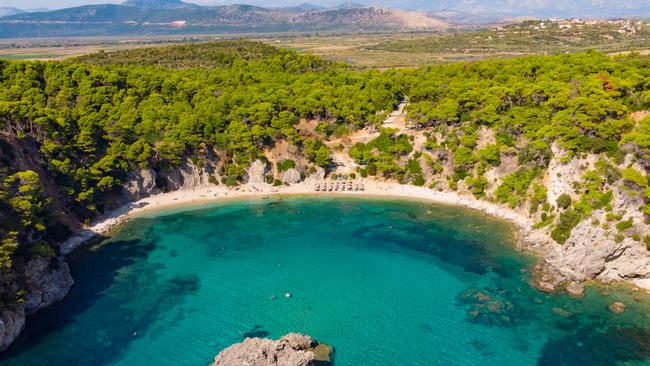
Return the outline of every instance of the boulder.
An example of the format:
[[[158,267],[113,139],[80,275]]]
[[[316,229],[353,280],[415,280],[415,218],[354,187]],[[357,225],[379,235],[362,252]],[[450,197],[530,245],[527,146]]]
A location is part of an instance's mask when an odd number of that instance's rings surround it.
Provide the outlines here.
[[[67,263],[60,259],[56,258],[52,259],[40,258],[29,261],[26,265],[24,271],[25,281],[24,279],[26,293],[24,305],[26,314],[29,315],[56,302],[63,300],[74,283]]]
[[[578,298],[583,296],[585,290],[583,285],[577,282],[572,281],[567,285],[566,290],[568,294],[574,297],[578,297]]]
[[[309,174],[305,179],[306,184],[307,183],[318,183],[322,182],[325,178],[325,170],[319,166],[315,166],[315,170],[314,173]]]
[[[624,312],[626,308],[625,304],[624,304],[620,302],[615,302],[609,305],[610,312],[611,311],[616,314],[620,314]]]
[[[146,197],[160,193],[160,191],[156,186],[157,173],[151,168],[146,168],[136,172],[131,172],[123,186],[124,189],[123,194],[126,199],[133,202]]]
[[[295,168],[291,168],[283,172],[281,176],[281,180],[285,183],[292,184],[297,183],[301,181],[301,175],[299,171]]]
[[[212,366],[311,366],[316,364],[316,356],[312,349],[318,344],[311,337],[300,334],[293,333],[284,336],[277,341],[268,339],[254,338],[246,338],[243,342],[231,346],[220,352],[216,357]]]
[[[265,182],[265,177],[268,172],[268,164],[260,160],[255,160],[249,167],[244,174],[243,180],[249,184],[261,184]]]
[[[210,181],[210,176],[214,174],[217,161],[208,159],[200,161],[198,166],[192,159],[187,159],[178,166],[168,171],[158,173],[164,183],[167,190],[172,191],[202,187],[211,185]]]

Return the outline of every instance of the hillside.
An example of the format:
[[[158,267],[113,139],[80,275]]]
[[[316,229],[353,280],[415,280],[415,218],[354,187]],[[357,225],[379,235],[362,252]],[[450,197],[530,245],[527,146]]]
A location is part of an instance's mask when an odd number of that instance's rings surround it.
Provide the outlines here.
[[[396,29],[433,29],[448,27],[447,23],[416,12],[407,12],[385,8],[354,8],[314,9],[310,6],[290,8],[266,8],[242,4],[207,7],[196,6],[178,1],[130,1],[120,5],[91,5],[46,12],[24,13],[0,18],[0,38],[44,37],[54,34],[61,36],[93,36],[102,35],[200,33],[223,32],[251,32],[329,30]]]
[[[515,215],[525,221],[521,245],[543,255],[533,281],[543,291],[555,291],[588,279],[650,281],[650,159],[650,58],[638,55],[612,57],[596,52],[450,64],[380,72],[357,69],[253,42],[219,42],[210,44],[102,53],[64,62],[0,62],[0,248],[0,349],[10,344],[21,330],[26,315],[63,298],[72,284],[60,243],[101,215],[148,195],[198,187],[233,188],[251,184],[273,187],[305,182],[324,183],[326,179],[358,177],[376,182],[409,185],[458,197],[457,202],[470,202],[497,216]]]
[[[380,42],[374,45],[364,46],[364,49],[405,53],[442,53],[463,55],[469,59],[472,56],[527,54],[556,54],[566,52],[579,52],[593,49],[605,52],[611,52],[647,49],[650,38],[650,25],[645,20],[561,20],[543,21],[537,20],[502,26],[494,26],[487,30],[459,32],[454,34],[446,34],[414,38],[409,40],[392,40]]]

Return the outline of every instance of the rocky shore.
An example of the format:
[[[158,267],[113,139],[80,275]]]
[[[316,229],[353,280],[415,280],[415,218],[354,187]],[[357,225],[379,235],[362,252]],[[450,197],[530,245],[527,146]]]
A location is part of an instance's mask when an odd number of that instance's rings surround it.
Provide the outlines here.
[[[632,239],[632,234],[619,241],[601,223],[606,222],[607,212],[600,210],[595,212],[576,227],[565,244],[561,245],[551,239],[549,228],[535,228],[534,223],[540,220],[525,207],[512,208],[476,198],[461,186],[457,191],[426,188],[368,179],[363,180],[365,192],[316,192],[315,187],[325,179],[322,170],[296,183],[295,174],[285,177],[293,181],[278,187],[264,183],[263,176],[269,172],[269,163],[255,162],[246,174],[248,183],[234,189],[209,183],[209,171],[195,166],[188,160],[180,169],[164,179],[172,183],[173,190],[162,194],[153,182],[159,178],[150,168],[133,174],[130,181],[126,183],[123,198],[126,204],[108,213],[60,245],[60,253],[67,254],[97,235],[102,235],[134,216],[157,210],[181,206],[194,207],[232,199],[264,197],[276,195],[316,195],[367,196],[405,198],[470,208],[511,222],[518,228],[519,236],[518,244],[522,249],[535,253],[541,257],[532,278],[533,284],[542,291],[550,292],[566,290],[572,295],[581,296],[584,290],[581,283],[587,280],[623,281],[650,291],[650,254],[643,243]],[[26,316],[64,298],[73,284],[67,265],[61,257],[48,260],[32,261],[19,270],[28,289],[24,304],[15,308],[3,310],[0,314],[0,351],[6,349],[23,329]],[[581,160],[575,159],[567,164],[553,158],[546,175],[549,201],[562,194],[572,193],[570,183],[576,179],[570,172],[585,170],[579,165],[588,165],[594,158],[588,158]],[[619,189],[614,195],[613,211],[625,212],[643,236],[650,234],[650,227],[646,224],[640,206],[643,201]]]
[[[22,282],[26,285],[24,301],[16,307],[6,309],[0,312],[0,351],[4,350],[10,346],[23,330],[26,316],[30,315],[65,298],[74,283],[67,263],[59,258],[52,260],[42,258],[28,261],[20,271],[23,277]]]
[[[328,350],[322,353],[322,349],[327,347],[317,342],[310,337],[305,335],[295,333],[291,333],[284,336],[277,340],[257,338],[246,338],[243,342],[231,346],[220,352],[216,357],[211,366],[311,366],[319,364],[324,365],[330,363],[330,355]]]

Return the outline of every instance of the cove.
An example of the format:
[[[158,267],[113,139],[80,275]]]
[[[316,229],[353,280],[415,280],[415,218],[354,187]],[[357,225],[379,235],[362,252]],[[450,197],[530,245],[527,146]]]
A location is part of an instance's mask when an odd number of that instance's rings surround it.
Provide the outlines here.
[[[1,366],[62,365],[207,365],[223,348],[252,336],[276,338],[290,332],[302,332],[335,347],[335,365],[373,366],[384,365],[643,365],[650,359],[650,318],[647,303],[636,302],[630,290],[588,286],[585,299],[574,299],[562,294],[544,294],[530,287],[530,269],[535,259],[515,251],[513,230],[508,224],[468,210],[412,201],[362,198],[295,197],[226,202],[198,209],[168,211],[134,219],[102,243],[79,250],[70,260],[76,284],[67,299],[31,317],[24,335],[0,359]],[[610,313],[607,305],[618,300],[629,306],[623,315]]]

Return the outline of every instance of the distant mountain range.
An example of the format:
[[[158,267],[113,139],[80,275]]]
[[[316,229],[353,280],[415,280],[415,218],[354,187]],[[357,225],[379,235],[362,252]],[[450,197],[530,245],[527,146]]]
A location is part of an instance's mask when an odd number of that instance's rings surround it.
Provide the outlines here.
[[[127,0],[121,5],[140,8],[149,9],[193,9],[200,8],[200,6],[195,4],[189,3],[184,2],[179,0]]]
[[[42,12],[49,11],[49,9],[45,8],[34,9],[28,10],[19,9],[14,7],[0,7],[0,17],[9,16],[23,13],[32,12]]]
[[[385,30],[446,28],[450,25],[442,20],[419,12],[375,7],[367,7],[354,3],[348,3],[332,8],[325,8],[308,4],[303,4],[293,7],[262,7],[250,5],[201,6],[177,0],[129,0],[119,5],[106,4],[83,6],[43,12],[22,12],[0,17],[0,38],[13,38],[83,36],[134,35],[147,34],[175,34],[247,32],[316,31],[339,30]]]
[[[482,19],[497,19],[506,17],[567,18],[604,18],[619,17],[650,18],[650,0],[356,0],[368,5],[406,10],[413,10],[438,13],[442,11],[454,11],[468,18],[476,18],[478,22]],[[270,6],[277,3],[277,0],[249,0],[254,4],[260,6]],[[316,0],[325,6],[334,6],[341,0]]]
[[[368,0],[379,6],[369,6],[354,2],[333,5],[327,2],[337,0],[322,0],[327,6],[305,3],[293,6],[279,6],[276,0],[253,0],[257,5],[244,5],[202,6],[180,0],[127,0],[119,5],[106,4],[81,6],[57,10],[28,11],[12,8],[0,8],[0,38],[12,38],[88,36],[225,33],[307,31],[356,31],[434,29],[447,28],[450,23],[487,23],[528,16],[540,18],[563,17],[619,17],[650,18],[650,0],[574,0],[570,1],[544,0]]]

